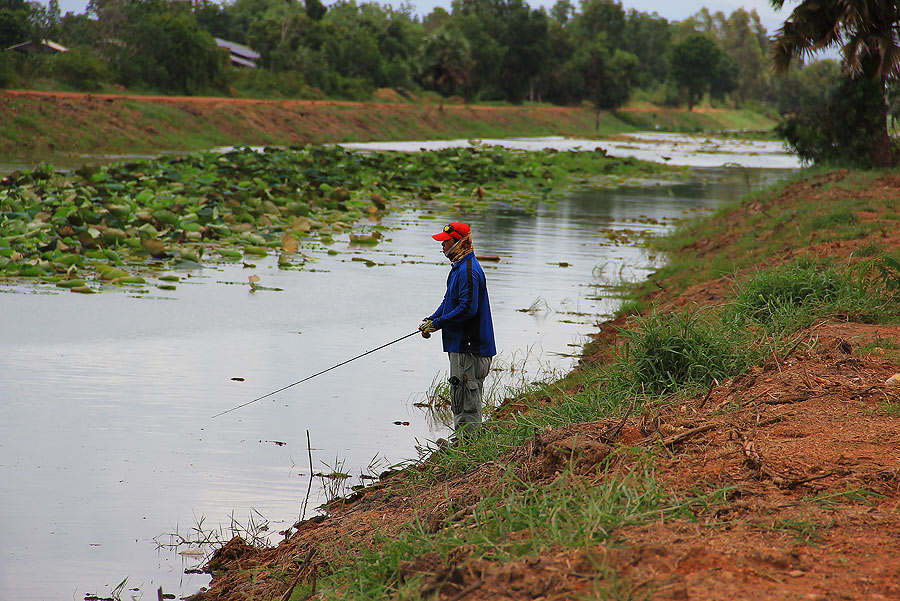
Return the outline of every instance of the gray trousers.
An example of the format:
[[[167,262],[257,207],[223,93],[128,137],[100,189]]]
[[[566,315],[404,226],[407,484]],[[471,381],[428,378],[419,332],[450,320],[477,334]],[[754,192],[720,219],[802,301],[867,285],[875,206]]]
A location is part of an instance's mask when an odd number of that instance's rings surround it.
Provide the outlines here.
[[[458,433],[462,429],[476,428],[480,426],[482,419],[482,402],[484,382],[490,370],[492,358],[466,353],[451,353],[449,353],[450,364],[451,406],[454,422],[454,428]]]

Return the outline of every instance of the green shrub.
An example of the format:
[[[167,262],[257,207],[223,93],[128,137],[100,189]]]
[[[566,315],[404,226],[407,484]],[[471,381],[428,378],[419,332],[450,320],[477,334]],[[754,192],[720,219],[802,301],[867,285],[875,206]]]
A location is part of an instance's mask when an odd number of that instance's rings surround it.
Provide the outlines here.
[[[14,58],[11,52],[2,52],[0,55],[0,89],[14,86],[18,81],[18,76],[16,71]]]
[[[882,129],[880,116],[884,108],[883,89],[879,78],[874,78],[841,76],[826,92],[804,100],[800,110],[784,119],[776,128],[777,133],[785,140],[788,146],[804,160],[816,164],[830,164],[846,167],[871,168],[875,166],[875,150],[877,146],[877,138]]]
[[[810,324],[817,318],[839,313],[852,315],[858,319],[868,320],[883,311],[886,299],[874,290],[870,290],[861,279],[854,278],[852,273],[823,265],[806,259],[802,259],[794,263],[759,272],[741,284],[729,310],[732,316],[739,319],[747,319],[779,332],[792,331]]]
[[[724,380],[739,374],[752,363],[755,353],[750,337],[747,332],[720,319],[717,314],[686,311],[661,315],[656,313],[638,318],[630,329],[622,331],[626,341],[626,352],[618,361],[621,373],[629,379],[632,390],[655,394],[665,394],[685,386],[707,385],[714,379]]]
[[[78,90],[93,91],[100,89],[102,83],[110,80],[111,74],[108,64],[104,61],[90,52],[82,49],[73,49],[68,52],[56,55],[52,58],[51,63],[54,76],[62,82]]]

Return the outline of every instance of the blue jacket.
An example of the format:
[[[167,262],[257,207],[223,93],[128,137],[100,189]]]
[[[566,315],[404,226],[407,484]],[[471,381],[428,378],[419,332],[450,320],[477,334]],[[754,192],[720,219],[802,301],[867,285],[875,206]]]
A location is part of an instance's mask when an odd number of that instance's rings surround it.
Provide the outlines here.
[[[436,329],[442,330],[443,348],[445,352],[467,353],[488,357],[496,355],[495,343],[486,280],[483,270],[474,254],[470,253],[452,265],[447,282],[447,290],[440,306],[430,317]]]

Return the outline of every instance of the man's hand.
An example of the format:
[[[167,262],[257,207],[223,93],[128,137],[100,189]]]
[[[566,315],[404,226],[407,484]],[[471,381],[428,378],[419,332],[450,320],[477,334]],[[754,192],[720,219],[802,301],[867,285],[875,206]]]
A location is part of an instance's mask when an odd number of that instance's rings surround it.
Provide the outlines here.
[[[436,330],[431,319],[425,318],[418,328],[421,333],[423,338],[430,338],[431,333],[435,332]]]

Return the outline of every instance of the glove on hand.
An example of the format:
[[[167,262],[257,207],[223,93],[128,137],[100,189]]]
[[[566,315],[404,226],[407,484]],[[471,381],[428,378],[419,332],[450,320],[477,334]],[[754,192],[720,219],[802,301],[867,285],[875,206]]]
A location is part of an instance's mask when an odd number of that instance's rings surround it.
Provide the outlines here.
[[[426,318],[419,326],[419,330],[422,334],[423,338],[429,338],[431,333],[437,331],[431,319]]]

